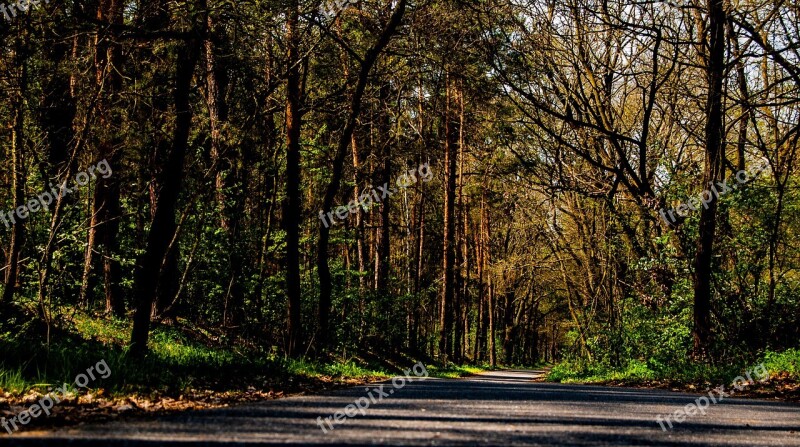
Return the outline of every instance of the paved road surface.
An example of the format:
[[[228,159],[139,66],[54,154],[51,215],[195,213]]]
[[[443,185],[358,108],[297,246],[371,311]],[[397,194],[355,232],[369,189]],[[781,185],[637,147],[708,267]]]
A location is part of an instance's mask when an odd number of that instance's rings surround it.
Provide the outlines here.
[[[655,421],[657,415],[670,413],[694,401],[697,396],[666,391],[541,383],[531,381],[540,371],[505,370],[459,380],[428,379],[416,381],[394,391],[390,382],[383,386],[384,398],[374,391],[377,385],[347,389],[320,395],[297,397],[210,411],[190,412],[150,421],[132,421],[71,427],[52,432],[30,432],[0,437],[0,445],[41,446],[77,445],[82,446],[242,446],[287,444],[310,445],[546,445],[550,446],[627,445],[800,446],[800,405],[767,401],[726,398],[718,404],[710,406],[705,416],[698,414],[664,433]],[[373,396],[364,415],[359,414],[324,434],[318,423],[317,417],[327,418],[362,397]]]

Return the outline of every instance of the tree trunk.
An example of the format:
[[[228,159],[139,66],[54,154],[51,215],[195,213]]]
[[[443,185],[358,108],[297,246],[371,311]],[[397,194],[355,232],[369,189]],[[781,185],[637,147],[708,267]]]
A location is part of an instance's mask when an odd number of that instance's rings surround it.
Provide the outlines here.
[[[504,295],[504,334],[503,345],[504,363],[507,365],[512,363],[513,359],[513,346],[515,339],[514,312],[514,290],[507,290]]]
[[[12,125],[11,146],[12,183],[11,187],[14,210],[25,205],[25,181],[23,161],[24,137],[25,95],[27,91],[27,63],[26,56],[22,54],[22,44],[18,38],[16,45],[15,58],[21,68],[19,75],[19,91],[14,95],[13,104],[14,117]],[[20,269],[19,264],[21,249],[24,237],[25,220],[15,213],[13,218],[4,215],[4,219],[9,219],[8,224],[12,225],[8,259],[4,281],[4,288],[1,302],[6,304],[12,301],[17,288]]]
[[[725,14],[722,0],[708,0],[709,21],[709,42],[707,72],[708,92],[706,107],[705,146],[705,164],[703,186],[716,185],[721,176],[723,152],[722,148],[724,128],[722,107],[723,81],[725,73]],[[693,344],[694,356],[700,358],[707,357],[711,338],[711,312],[713,244],[715,235],[718,200],[711,201],[708,207],[701,210],[700,215],[697,251],[694,263],[694,317]]]
[[[439,309],[439,348],[440,362],[445,365],[452,356],[452,335],[454,311],[453,306],[455,286],[455,230],[456,218],[455,213],[456,175],[459,129],[458,115],[454,113],[454,100],[453,96],[455,91],[451,74],[448,74],[446,85],[445,134],[445,163],[444,208],[443,259],[443,289]]]
[[[145,251],[137,264],[134,282],[134,297],[138,300],[134,317],[130,351],[132,356],[141,357],[146,353],[151,321],[151,309],[156,298],[161,267],[175,231],[170,231],[170,222],[174,223],[176,206],[182,182],[184,162],[187,151],[192,118],[192,112],[190,104],[190,94],[193,74],[199,58],[200,42],[196,39],[189,39],[179,51],[177,59],[174,94],[176,115],[173,146],[162,172],[161,191],[158,196],[156,209],[153,217]],[[198,26],[204,26],[205,19]]]
[[[368,81],[369,74],[378,57],[390,40],[400,23],[405,12],[406,0],[400,0],[393,13],[389,22],[384,29],[377,41],[367,52],[364,57],[359,70],[357,83],[351,97],[350,109],[345,126],[337,144],[331,179],[326,189],[321,213],[324,214],[331,210],[343,176],[343,168],[348,146],[352,143],[352,139],[356,124],[361,111],[361,100],[364,94]],[[331,306],[332,284],[330,270],[328,262],[329,258],[328,250],[330,235],[330,226],[334,222],[320,223],[320,236],[318,241],[317,266],[320,282],[319,313],[319,328],[318,345],[321,349],[332,338],[329,329],[329,319]]]
[[[474,350],[474,359],[479,360],[486,359],[486,354],[488,320],[486,300],[485,262],[486,245],[484,241],[484,235],[487,234],[486,223],[486,203],[487,175],[484,173],[483,186],[481,190],[479,224],[479,228],[478,232],[475,236],[477,275],[478,283],[478,295],[477,299],[478,307],[478,316],[476,332],[476,338]]]
[[[299,17],[299,0],[292,0],[288,9],[286,31],[288,73],[287,78],[286,127],[286,197],[284,205],[282,222],[286,235],[286,284],[288,300],[288,339],[286,350],[291,357],[298,357],[301,353],[301,291],[300,252],[300,230],[302,209],[300,188],[301,180],[301,165],[300,142],[302,121],[301,110],[300,66],[299,45],[300,37],[297,29]]]
[[[88,306],[88,295],[91,290],[92,271],[94,266],[94,251],[102,254],[101,264],[103,269],[106,304],[106,310],[121,316],[125,313],[121,287],[121,268],[119,262],[119,222],[121,218],[120,183],[118,173],[107,178],[98,177],[95,188],[84,263],[83,279],[80,292],[79,304],[83,307]],[[95,38],[95,72],[97,85],[102,86],[101,98],[98,102],[98,114],[100,118],[100,127],[105,133],[98,144],[99,148],[98,161],[107,160],[112,172],[118,171],[122,139],[118,134],[122,121],[122,107],[119,103],[119,93],[122,87],[121,62],[122,50],[113,27],[98,32]],[[123,22],[122,5],[119,0],[102,0],[98,6],[97,15],[98,21],[119,25]]]
[[[390,228],[390,196],[385,196],[380,200],[379,223],[377,246],[376,271],[376,290],[379,296],[384,301],[389,292],[390,257],[391,253]],[[382,137],[378,141],[381,146],[379,152],[381,161],[375,173],[376,185],[392,189],[391,178],[391,143],[389,135],[390,130],[389,105],[390,86],[387,82],[381,85],[379,96],[380,116],[379,123],[379,130]]]
[[[237,165],[237,155],[233,148],[225,144],[226,139],[222,134],[224,126],[228,120],[228,107],[225,95],[229,82],[225,64],[220,62],[219,49],[224,31],[217,27],[213,17],[209,16],[207,22],[209,34],[204,43],[205,57],[206,87],[205,96],[208,107],[211,143],[211,156],[215,166],[215,192],[220,221],[220,228],[224,231],[227,242],[228,264],[227,287],[224,300],[223,317],[223,326],[237,326],[244,318],[244,292],[240,278],[243,261],[242,251],[239,246],[239,221],[241,201],[232,189],[236,183],[238,174]]]
[[[47,177],[45,181],[45,189],[50,189],[49,183],[61,184],[73,176],[77,165],[76,155],[80,150],[79,143],[75,144],[74,152],[69,150],[76,135],[73,128],[77,108],[70,87],[70,76],[58,69],[68,58],[76,44],[74,39],[69,41],[60,40],[57,36],[64,31],[64,26],[58,26],[54,29],[48,28],[47,35],[56,42],[52,45],[44,48],[48,69],[52,74],[43,87],[44,96],[40,124],[44,133],[45,143],[48,149]],[[42,253],[39,276],[39,303],[45,302],[50,295],[50,276],[53,254],[59,247],[58,237],[63,217],[63,210],[66,203],[75,201],[60,196],[52,198],[54,202],[51,211],[50,231]],[[58,292],[63,296],[74,296],[68,285],[61,284]],[[86,138],[81,138],[80,143],[84,143]]]

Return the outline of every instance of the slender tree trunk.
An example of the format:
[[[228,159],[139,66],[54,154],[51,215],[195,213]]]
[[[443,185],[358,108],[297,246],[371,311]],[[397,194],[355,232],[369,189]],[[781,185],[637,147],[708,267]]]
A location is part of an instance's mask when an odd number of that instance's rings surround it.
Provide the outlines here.
[[[121,318],[125,316],[125,306],[122,285],[122,271],[119,259],[119,226],[122,213],[120,198],[120,183],[118,178],[109,182],[107,218],[104,224],[105,228],[103,232],[103,267],[105,298],[105,312]],[[113,164],[118,167],[118,162]]]
[[[445,365],[452,356],[452,335],[454,310],[453,305],[455,288],[455,226],[456,222],[455,211],[457,151],[459,131],[459,125],[458,116],[454,114],[454,97],[455,88],[453,84],[452,75],[448,74],[446,86],[445,135],[445,172],[444,207],[443,262],[443,289],[439,309],[439,348],[440,362]]]
[[[503,342],[504,364],[512,364],[513,360],[514,344],[516,340],[516,333],[514,321],[514,304],[515,292],[513,289],[505,292],[504,296],[505,300],[504,307],[504,337]]]
[[[485,260],[486,246],[484,242],[484,236],[487,232],[485,219],[486,215],[486,198],[487,176],[484,176],[480,202],[479,230],[475,237],[477,274],[478,284],[478,295],[477,299],[478,307],[478,316],[476,332],[476,341],[474,351],[474,359],[479,360],[486,358],[485,352],[487,342],[486,335],[488,327],[488,320],[486,300],[485,267]]]
[[[496,366],[495,325],[495,290],[493,278],[490,275],[488,282],[488,299],[487,303],[488,323],[488,345],[489,361],[491,366]]]
[[[12,202],[15,209],[24,206],[25,200],[25,179],[23,162],[24,136],[25,98],[27,90],[27,62],[26,57],[23,53],[21,39],[17,39],[15,57],[20,66],[19,81],[19,91],[14,93],[13,106],[14,116],[12,125],[11,146],[12,186]],[[8,303],[12,301],[17,288],[20,269],[19,264],[21,249],[23,244],[25,225],[25,220],[16,213],[13,219],[5,215],[5,219],[12,220],[11,238],[9,247],[3,293],[1,303]]]
[[[228,120],[228,107],[225,94],[229,81],[224,63],[220,62],[219,50],[225,32],[216,25],[216,21],[210,14],[207,21],[209,34],[204,43],[206,82],[205,96],[209,114],[211,149],[211,156],[215,166],[215,194],[220,220],[220,227],[225,233],[228,257],[227,288],[224,300],[223,317],[223,326],[237,326],[244,319],[244,291],[241,284],[240,275],[243,263],[242,251],[239,246],[239,218],[241,214],[237,208],[241,206],[241,200],[236,200],[238,196],[233,190],[238,176],[236,150],[225,143],[223,129]]]
[[[174,223],[176,207],[182,182],[184,163],[187,151],[192,119],[190,96],[193,74],[200,55],[200,41],[192,37],[179,51],[177,59],[174,93],[176,116],[173,145],[162,173],[161,188],[147,241],[145,251],[137,264],[134,282],[134,297],[138,300],[134,316],[130,350],[130,354],[135,357],[141,357],[146,353],[150,327],[152,306],[156,299],[161,268],[174,234],[170,229],[170,222]],[[196,27],[204,26],[206,18],[202,18],[201,25],[195,23]],[[205,5],[199,5],[203,11]]]
[[[366,287],[365,265],[364,228],[364,222],[362,212],[357,212],[355,218],[356,246],[358,262],[359,284],[359,299],[363,299],[363,295]],[[354,132],[351,140],[354,174],[354,183],[353,200],[358,201],[361,193],[360,184],[362,177],[360,173],[361,167],[359,152],[358,148],[357,139]]]
[[[413,313],[413,322],[412,335],[410,343],[414,352],[424,352],[424,346],[419,347],[419,335],[421,327],[420,322],[421,318],[420,314],[421,284],[423,272],[425,228],[426,221],[425,218],[425,192],[424,183],[420,183],[418,211],[418,229],[417,238],[415,246],[415,261],[414,290],[413,295],[416,300]]]
[[[385,299],[389,292],[390,257],[391,253],[390,228],[390,196],[382,196],[380,203],[378,236],[377,245],[376,274],[376,290],[381,298]],[[379,152],[381,161],[375,173],[376,184],[381,187],[392,188],[391,177],[391,151],[390,130],[389,104],[390,86],[387,82],[381,85],[379,96],[380,132],[382,138],[378,140],[381,147]]]
[[[471,308],[470,291],[470,273],[471,267],[470,262],[468,241],[469,235],[469,209],[464,200],[464,185],[465,181],[464,170],[466,160],[465,137],[465,108],[463,96],[463,80],[459,80],[459,133],[458,188],[458,207],[461,218],[459,229],[460,256],[459,265],[459,275],[461,286],[459,291],[460,297],[460,304],[458,312],[460,320],[459,325],[460,329],[460,347],[457,351],[459,364],[466,359],[469,348],[469,316]]]
[[[302,209],[300,188],[301,180],[301,164],[300,143],[302,120],[301,109],[301,88],[299,44],[301,39],[298,33],[299,7],[298,0],[292,0],[288,9],[286,31],[288,73],[287,79],[286,126],[286,196],[283,213],[283,226],[286,233],[286,274],[289,318],[287,352],[291,357],[298,357],[301,353],[302,334],[301,321],[301,290],[300,251],[300,230]]]
[[[740,58],[742,57],[739,41],[733,31],[733,25],[730,21],[726,21],[726,28],[728,32],[727,37],[733,49],[733,57],[737,60],[736,65],[737,82],[742,102],[740,111],[737,146],[737,163],[736,167],[737,171],[741,171],[745,169],[746,165],[745,157],[748,133],[748,128],[751,114],[750,109],[751,107],[749,103],[750,99],[748,84],[744,64]]]
[[[352,144],[352,138],[362,106],[361,101],[367,85],[370,71],[376,62],[380,54],[391,39],[400,23],[405,12],[406,0],[400,0],[394,11],[390,20],[382,32],[377,41],[366,53],[360,67],[355,88],[352,93],[349,111],[345,126],[339,139],[334,159],[332,177],[327,187],[323,201],[322,215],[330,211],[338,193],[343,175],[344,162],[348,146]],[[328,261],[329,257],[328,250],[330,235],[330,226],[334,222],[320,223],[320,236],[318,242],[317,265],[320,281],[319,314],[319,327],[320,334],[317,338],[320,349],[332,338],[329,329],[329,319],[331,307],[332,281]]]
[[[274,211],[276,207],[279,176],[277,172],[277,158],[279,154],[279,137],[276,123],[275,112],[271,111],[265,115],[264,120],[263,134],[265,155],[263,159],[269,162],[269,169],[264,172],[261,179],[263,194],[262,203],[268,203],[266,210],[262,215],[261,222],[266,221],[266,225],[261,225],[262,235],[259,250],[259,258],[257,266],[258,278],[253,295],[258,309],[259,318],[263,313],[263,293],[267,264],[267,255],[272,234],[274,218]],[[274,59],[272,47],[272,39],[268,37],[267,44],[267,55],[265,63],[265,79],[267,85],[272,85],[274,80]]]
[[[48,28],[47,35],[57,43],[44,49],[49,70],[52,74],[43,87],[44,97],[40,123],[45,133],[44,137],[48,150],[48,171],[44,189],[50,189],[50,183],[60,184],[73,176],[77,165],[75,156],[79,151],[79,144],[75,142],[74,122],[77,109],[70,87],[70,76],[58,69],[70,56],[75,40],[64,41],[58,37],[60,33],[65,31],[63,26],[59,26],[55,29]],[[52,268],[53,254],[59,247],[58,238],[60,232],[66,196],[53,197],[54,202],[51,211],[50,231],[41,257],[39,279],[39,302],[44,303],[50,295],[50,273]],[[59,292],[63,295],[73,295],[66,285],[61,284]],[[80,142],[84,142],[86,138],[81,138]],[[70,152],[71,146],[76,149]]]
[[[98,221],[98,213],[95,205],[97,189],[95,189],[91,207],[92,213],[89,219],[88,226],[87,244],[84,256],[84,261],[81,285],[79,293],[78,306],[86,310],[89,304],[89,291],[92,287],[91,280],[91,274],[94,263],[94,253],[96,250],[96,240]]]
[[[489,214],[488,206],[484,206],[483,213],[483,231],[484,229],[483,240],[484,250],[482,255],[484,260],[484,274],[486,277],[487,286],[486,299],[487,347],[489,361],[491,366],[496,366],[495,327],[495,291],[493,275],[489,267],[491,264],[491,222]]]
[[[704,186],[715,185],[720,179],[722,166],[724,131],[722,103],[723,87],[723,80],[725,73],[725,16],[723,0],[708,0],[709,22],[709,42],[707,71],[708,93],[706,108]],[[694,325],[693,336],[695,357],[702,358],[709,354],[711,335],[711,312],[713,244],[715,235],[718,203],[716,199],[700,211],[699,232],[694,268]]]
[[[98,78],[103,77],[108,85],[107,97],[108,101],[108,122],[108,142],[100,145],[105,149],[101,155],[108,162],[113,174],[109,178],[98,177],[97,182],[103,187],[107,201],[104,214],[102,243],[104,283],[106,311],[120,317],[124,316],[125,307],[122,286],[122,271],[120,263],[119,233],[120,221],[122,217],[119,164],[121,160],[121,147],[124,140],[119,133],[123,123],[122,108],[120,101],[120,94],[123,85],[122,68],[122,49],[115,28],[109,26],[108,41],[107,45],[97,45],[106,51],[105,61],[98,64]],[[121,0],[103,0],[98,14],[98,20],[121,26],[123,22],[123,4]]]
[[[121,218],[120,183],[118,169],[120,157],[119,151],[122,141],[118,133],[121,126],[121,106],[118,102],[122,84],[121,66],[122,50],[113,27],[98,32],[95,39],[95,72],[97,84],[101,89],[101,98],[98,102],[98,114],[100,118],[100,126],[105,133],[98,144],[99,148],[99,160],[106,160],[115,174],[107,178],[98,177],[95,188],[84,262],[84,270],[79,302],[82,307],[88,306],[88,295],[91,290],[92,272],[95,261],[93,256],[96,250],[101,255],[107,311],[113,312],[119,316],[124,315],[124,305],[121,287],[121,268],[119,262],[119,222]],[[122,21],[122,3],[118,0],[102,0],[98,6],[97,15],[98,21],[120,25]]]

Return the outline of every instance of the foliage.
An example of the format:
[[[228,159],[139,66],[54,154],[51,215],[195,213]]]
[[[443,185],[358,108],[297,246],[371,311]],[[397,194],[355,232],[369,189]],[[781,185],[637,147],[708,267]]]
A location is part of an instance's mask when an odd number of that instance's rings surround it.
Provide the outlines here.
[[[56,334],[55,341],[49,343],[30,330],[0,338],[0,352],[4,360],[0,367],[0,390],[20,396],[32,388],[44,393],[48,387],[66,383],[73,391],[75,377],[100,360],[105,360],[112,372],[109,378],[91,381],[90,387],[94,389],[102,388],[112,394],[163,392],[177,395],[187,389],[242,390],[254,385],[266,388],[322,378],[344,381],[368,381],[391,376],[392,372],[350,360],[324,362],[288,359],[271,352],[251,349],[221,337],[217,338],[205,328],[183,322],[179,327],[159,326],[154,330],[150,354],[143,360],[130,359],[125,348],[130,328],[129,322],[101,319],[77,311],[70,322]]]

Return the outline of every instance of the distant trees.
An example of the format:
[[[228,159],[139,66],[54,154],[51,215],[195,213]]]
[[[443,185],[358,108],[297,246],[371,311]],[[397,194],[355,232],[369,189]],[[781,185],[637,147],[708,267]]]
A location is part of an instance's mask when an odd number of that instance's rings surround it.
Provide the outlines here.
[[[764,43],[762,56],[746,57],[737,35],[750,35],[753,41],[794,40],[775,28],[769,37],[755,36],[743,17],[755,16],[762,21],[757,2],[739,2],[735,8],[722,2],[630,5],[619,2],[593,3],[580,0],[563,4],[536,1],[523,5],[508,5],[504,15],[486,11],[484,20],[494,26],[486,50],[510,97],[524,117],[516,132],[536,137],[537,146],[517,148],[514,152],[554,205],[550,230],[560,235],[565,221],[586,222],[552,248],[555,256],[574,260],[560,265],[567,273],[593,265],[607,272],[589,273],[582,287],[565,277],[566,293],[580,357],[592,358],[593,352],[611,352],[614,359],[619,358],[620,337],[635,330],[620,320],[631,298],[654,310],[667,304],[670,310],[667,314],[653,313],[654,318],[672,318],[676,325],[687,324],[674,319],[681,308],[673,293],[684,268],[691,267],[693,294],[692,350],[697,357],[718,356],[727,343],[748,349],[754,345],[737,339],[739,332],[719,327],[732,312],[743,328],[748,317],[730,308],[737,302],[750,302],[763,311],[770,307],[769,293],[764,297],[759,266],[732,297],[723,278],[743,280],[740,269],[717,260],[721,254],[760,263],[758,250],[728,244],[743,235],[730,225],[733,214],[756,212],[751,203],[770,185],[762,179],[739,194],[695,208],[698,215],[669,226],[655,214],[671,200],[686,201],[691,191],[704,190],[724,180],[726,167],[735,172],[763,156],[755,139],[765,124],[745,105],[738,117],[725,115],[733,103],[748,104],[749,84],[769,85],[760,79],[772,69],[784,70],[790,80],[794,69],[782,61],[786,53]],[[593,214],[606,208],[610,225],[605,233],[597,234]],[[592,255],[585,262],[574,256],[599,242],[607,256]],[[607,312],[598,316],[597,300],[602,296],[614,297]],[[668,340],[688,350],[686,338]],[[597,278],[612,278],[611,282],[598,289]],[[602,344],[590,341],[594,334],[602,334]],[[738,137],[733,136],[728,123],[736,123]],[[756,66],[773,67],[758,76]],[[573,295],[583,296],[578,306],[573,305]],[[711,336],[721,329],[725,334],[717,340]],[[715,249],[722,236],[724,249]],[[672,362],[680,359],[663,352]],[[743,68],[752,63],[753,72]],[[587,210],[581,203],[594,204]]]

